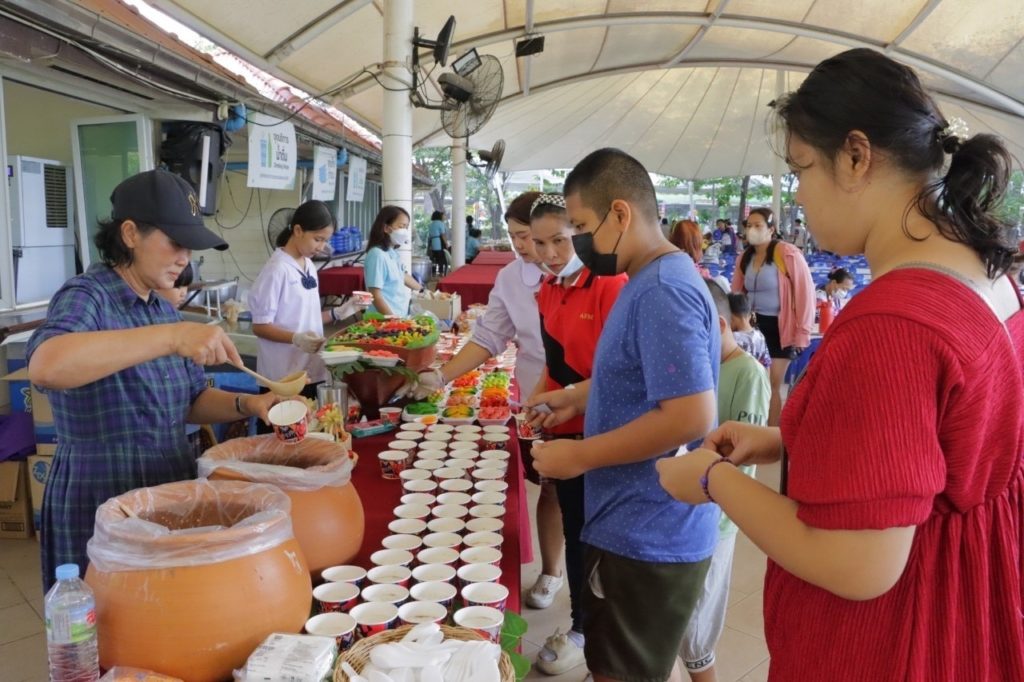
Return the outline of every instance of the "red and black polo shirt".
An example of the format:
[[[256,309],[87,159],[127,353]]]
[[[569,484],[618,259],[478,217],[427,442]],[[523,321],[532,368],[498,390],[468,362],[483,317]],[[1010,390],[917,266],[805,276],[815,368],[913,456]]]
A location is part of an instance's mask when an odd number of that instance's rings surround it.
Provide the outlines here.
[[[545,390],[556,390],[592,377],[594,358],[598,341],[605,322],[620,291],[629,280],[626,274],[607,277],[597,277],[584,267],[574,283],[568,287],[558,284],[558,277],[549,277],[542,284],[536,296],[541,318],[541,333],[544,346],[547,375]],[[583,417],[581,416],[550,430],[557,435],[583,434]]]

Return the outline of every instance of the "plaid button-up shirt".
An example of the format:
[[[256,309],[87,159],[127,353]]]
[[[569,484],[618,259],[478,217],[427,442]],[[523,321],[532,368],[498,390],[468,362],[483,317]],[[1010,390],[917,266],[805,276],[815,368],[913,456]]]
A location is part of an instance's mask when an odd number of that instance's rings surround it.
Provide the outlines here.
[[[44,497],[41,532],[44,585],[52,584],[56,565],[76,562],[84,570],[86,563],[86,542],[92,535],[96,508],[109,498],[136,488],[195,477],[195,461],[185,437],[185,422],[192,403],[207,386],[203,369],[188,359],[168,355],[130,367],[75,389],[46,391],[53,411],[58,443]],[[27,348],[28,358],[44,341],[64,334],[94,331],[122,330],[181,321],[180,315],[167,301],[153,292],[144,300],[111,267],[96,264],[85,273],[68,281],[52,298],[45,323],[32,335]]]

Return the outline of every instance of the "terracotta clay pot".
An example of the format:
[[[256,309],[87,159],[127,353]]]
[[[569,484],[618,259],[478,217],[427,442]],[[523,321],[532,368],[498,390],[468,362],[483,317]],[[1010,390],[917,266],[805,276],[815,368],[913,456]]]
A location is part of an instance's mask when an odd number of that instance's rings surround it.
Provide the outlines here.
[[[272,632],[300,632],[311,605],[311,580],[299,544],[291,535],[287,498],[272,486],[230,482],[189,481],[136,490],[108,501],[97,512],[97,531],[89,547],[90,562],[85,579],[96,596],[100,666],[106,669],[116,665],[152,670],[194,682],[212,682],[231,678],[232,670],[241,667],[255,648]],[[152,535],[152,524],[141,524],[127,512],[175,531],[197,529],[188,533]]]
[[[229,440],[207,451],[199,461],[200,474],[208,476],[212,480],[234,480],[267,483],[278,486],[290,499],[293,528],[312,574],[316,576],[325,568],[349,563],[359,552],[364,537],[365,521],[363,506],[355,488],[348,479],[351,471],[346,446],[309,438],[297,444],[283,444],[271,435]],[[286,480],[264,467],[249,467],[245,464],[275,465],[291,469]],[[341,485],[318,485],[333,478],[348,481]]]

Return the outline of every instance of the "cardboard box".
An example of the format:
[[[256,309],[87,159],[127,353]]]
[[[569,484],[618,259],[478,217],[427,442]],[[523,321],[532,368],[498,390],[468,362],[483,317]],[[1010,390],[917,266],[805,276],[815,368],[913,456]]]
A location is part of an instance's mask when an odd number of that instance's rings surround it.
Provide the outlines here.
[[[35,528],[39,528],[41,524],[41,511],[45,488],[54,456],[37,454],[29,457],[27,461],[31,504],[33,515],[33,523]]]
[[[32,332],[24,332],[8,336],[0,345],[0,352],[3,356],[3,361],[6,368],[6,374],[12,374],[26,368],[25,349]],[[7,385],[9,394],[4,402],[4,407],[9,406],[9,412],[31,412],[31,390],[26,374],[23,378],[8,380]]]
[[[14,386],[23,384],[28,389],[27,411],[33,415],[35,434],[38,454],[51,454],[56,447],[57,439],[52,410],[46,395],[40,392],[34,387],[29,385],[27,367],[1,378],[11,386],[13,399]]]
[[[0,462],[0,538],[31,538],[33,534],[32,511],[29,488],[27,462]]]
[[[456,320],[462,313],[461,298],[457,293],[446,299],[433,299],[414,297],[412,303],[414,307],[418,306],[422,310],[431,312],[441,320]]]

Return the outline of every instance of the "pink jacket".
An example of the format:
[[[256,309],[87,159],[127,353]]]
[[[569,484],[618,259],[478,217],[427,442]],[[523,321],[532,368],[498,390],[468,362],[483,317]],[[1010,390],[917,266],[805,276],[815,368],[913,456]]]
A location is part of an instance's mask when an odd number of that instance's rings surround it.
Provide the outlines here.
[[[800,250],[788,242],[778,241],[775,246],[773,261],[779,271],[779,290],[781,302],[779,320],[781,347],[807,348],[810,343],[810,335],[814,319],[815,297],[815,287],[807,264]],[[744,277],[738,257],[732,280],[732,290],[737,293],[747,293],[744,284]]]

